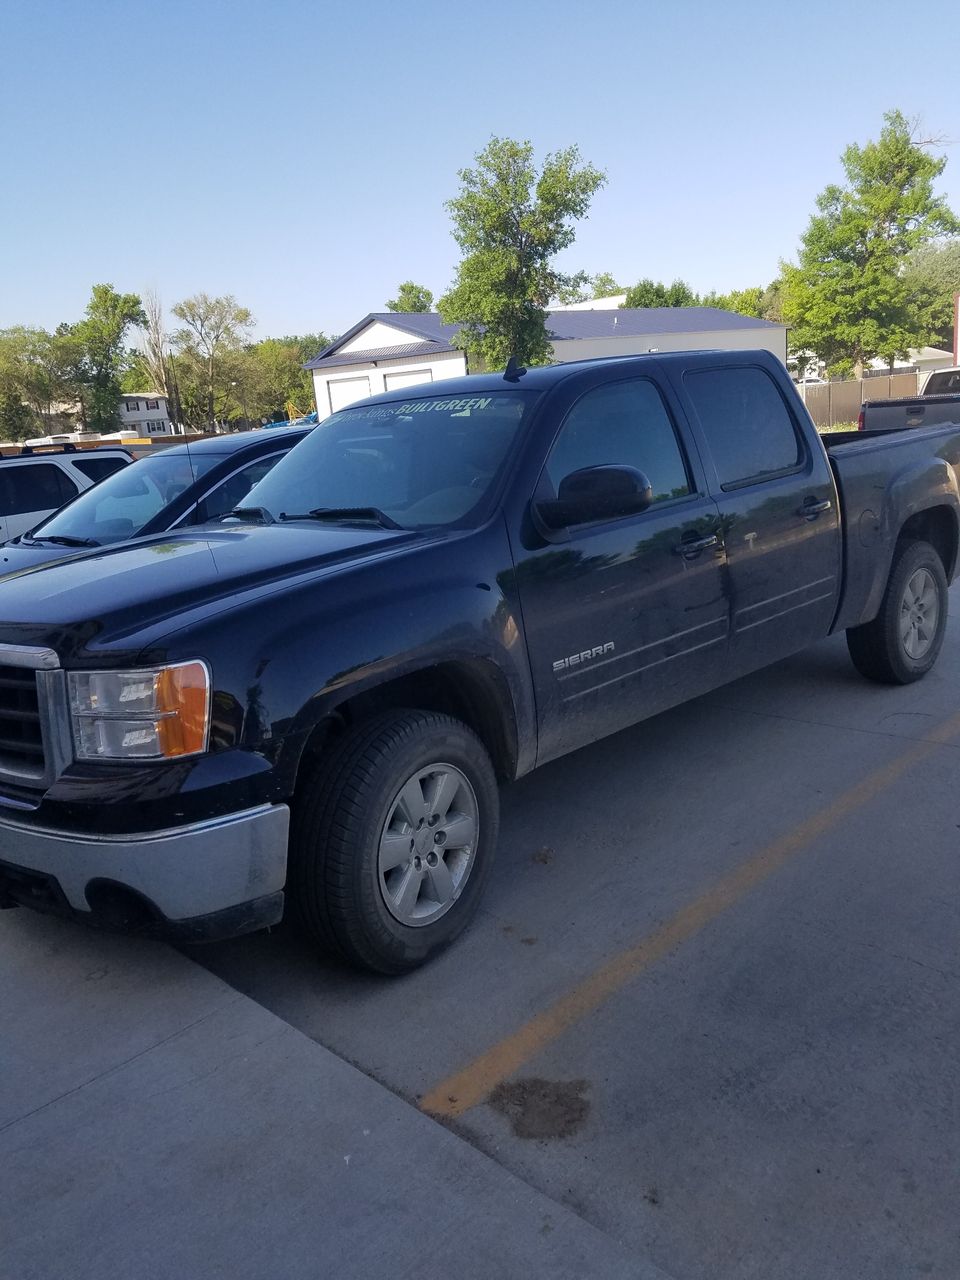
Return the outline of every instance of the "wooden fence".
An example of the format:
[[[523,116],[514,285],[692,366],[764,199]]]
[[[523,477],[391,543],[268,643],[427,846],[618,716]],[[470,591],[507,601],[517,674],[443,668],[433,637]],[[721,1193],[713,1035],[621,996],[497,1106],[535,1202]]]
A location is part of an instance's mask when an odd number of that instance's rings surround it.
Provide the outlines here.
[[[842,423],[856,423],[863,401],[892,399],[916,396],[918,392],[919,375],[914,372],[869,377],[864,379],[825,383],[821,385],[799,385],[798,390],[817,428],[833,427]]]

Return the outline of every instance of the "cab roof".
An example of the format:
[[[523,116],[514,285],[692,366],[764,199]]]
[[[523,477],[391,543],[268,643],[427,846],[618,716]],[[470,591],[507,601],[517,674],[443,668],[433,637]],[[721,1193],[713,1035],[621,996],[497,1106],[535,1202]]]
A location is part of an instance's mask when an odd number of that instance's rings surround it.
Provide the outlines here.
[[[703,349],[597,357],[528,368],[518,377],[507,378],[503,371],[475,374],[384,392],[355,402],[345,407],[350,409],[381,404],[450,396],[471,397],[492,392],[508,392],[512,390],[547,390],[569,377],[600,367],[622,366],[642,368],[645,363],[653,361],[669,364],[688,361],[691,356],[715,355],[732,364],[753,363],[759,356],[763,359],[774,358],[768,350],[732,350],[707,348]]]
[[[273,440],[281,440],[296,441],[308,434],[316,424],[312,424],[305,426],[288,426],[246,431],[205,438],[195,442],[187,441],[155,451],[164,455],[192,454],[196,453],[224,455]],[[140,456],[154,456],[151,452]]]

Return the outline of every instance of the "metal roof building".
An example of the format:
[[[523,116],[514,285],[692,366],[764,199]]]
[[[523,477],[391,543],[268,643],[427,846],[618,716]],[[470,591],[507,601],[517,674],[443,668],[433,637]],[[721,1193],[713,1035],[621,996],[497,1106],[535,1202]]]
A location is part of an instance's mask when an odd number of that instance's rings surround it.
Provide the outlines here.
[[[306,364],[312,372],[318,409],[321,417],[367,396],[469,373],[466,354],[454,345],[459,326],[445,325],[436,313],[370,313]],[[555,360],[562,362],[601,356],[638,354],[654,351],[706,349],[767,349],[786,362],[786,326],[708,307],[628,309],[562,309],[548,313],[547,324]]]

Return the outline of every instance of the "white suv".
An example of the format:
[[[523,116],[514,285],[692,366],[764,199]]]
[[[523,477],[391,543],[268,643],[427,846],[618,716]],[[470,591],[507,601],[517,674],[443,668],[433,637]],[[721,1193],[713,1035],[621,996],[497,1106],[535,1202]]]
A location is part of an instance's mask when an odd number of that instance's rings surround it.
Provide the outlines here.
[[[132,455],[120,448],[99,448],[87,451],[73,450],[54,447],[48,451],[33,451],[26,447],[20,456],[0,458],[0,542],[5,542],[27,531],[80,492],[133,461]]]

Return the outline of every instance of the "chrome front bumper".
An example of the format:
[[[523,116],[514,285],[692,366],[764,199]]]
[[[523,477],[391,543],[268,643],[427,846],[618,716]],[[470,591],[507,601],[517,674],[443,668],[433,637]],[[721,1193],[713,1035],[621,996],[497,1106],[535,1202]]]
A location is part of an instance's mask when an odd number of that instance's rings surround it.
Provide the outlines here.
[[[225,817],[163,831],[117,836],[87,836],[40,828],[0,816],[0,861],[12,869],[38,873],[55,881],[73,914],[93,916],[86,890],[92,882],[105,883],[134,891],[149,903],[164,920],[176,922],[228,912],[266,898],[276,901],[268,911],[275,919],[259,919],[259,924],[275,923],[282,911],[282,892],[286,876],[289,809],[286,805],[265,805]]]

